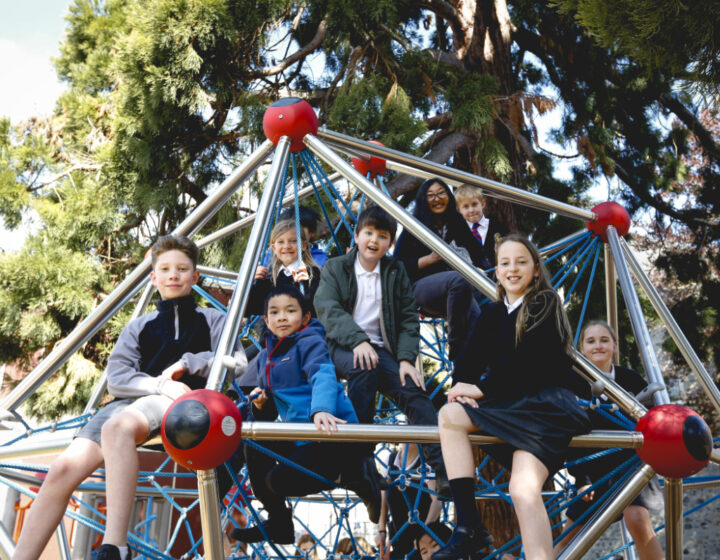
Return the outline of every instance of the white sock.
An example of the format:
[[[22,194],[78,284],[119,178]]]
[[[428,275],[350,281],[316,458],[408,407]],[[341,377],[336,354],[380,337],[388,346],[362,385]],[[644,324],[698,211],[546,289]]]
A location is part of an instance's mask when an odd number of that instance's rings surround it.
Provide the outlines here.
[[[121,560],[126,560],[127,554],[128,556],[128,547],[126,546],[120,546],[116,547],[118,548]]]

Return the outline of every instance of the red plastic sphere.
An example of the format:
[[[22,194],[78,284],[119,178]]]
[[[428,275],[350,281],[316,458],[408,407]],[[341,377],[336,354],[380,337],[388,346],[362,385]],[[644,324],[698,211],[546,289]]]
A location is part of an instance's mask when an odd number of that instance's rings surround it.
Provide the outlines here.
[[[699,472],[708,464],[712,448],[712,436],[709,428],[703,419],[695,411],[681,405],[669,404],[654,407],[637,422],[636,429],[644,434],[644,446],[636,450],[639,458],[663,476],[673,478],[683,478]]]
[[[599,217],[593,222],[587,222],[588,229],[598,235],[603,242],[607,243],[606,228],[610,225],[614,226],[619,236],[624,237],[628,232],[630,227],[631,221],[630,215],[623,207],[616,203],[611,201],[607,201],[599,204],[591,209]]]
[[[358,172],[364,176],[370,175],[372,177],[385,174],[386,170],[386,160],[377,156],[371,155],[369,160],[353,157],[352,162],[353,165]],[[372,140],[368,142],[384,147],[383,143]]]
[[[229,459],[233,454],[241,442],[241,428],[242,420],[239,410],[230,398],[219,392],[206,389],[199,389],[183,395],[175,401],[165,413],[162,424],[161,436],[166,451],[177,463],[191,470],[203,470],[215,468]]]
[[[307,101],[297,98],[290,97],[278,100],[266,109],[263,119],[263,129],[266,136],[275,146],[282,136],[288,136],[292,141],[290,151],[297,152],[306,149],[302,138],[307,134],[317,134],[318,126],[318,119],[312,107]]]

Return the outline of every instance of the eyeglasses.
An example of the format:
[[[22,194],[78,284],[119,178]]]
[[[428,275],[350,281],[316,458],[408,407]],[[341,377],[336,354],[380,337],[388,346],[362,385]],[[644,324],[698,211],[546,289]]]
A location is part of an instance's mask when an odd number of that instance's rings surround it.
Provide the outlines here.
[[[429,193],[429,191],[426,195],[426,199],[430,201],[435,200],[440,200],[448,198],[448,194],[445,190],[434,193]]]

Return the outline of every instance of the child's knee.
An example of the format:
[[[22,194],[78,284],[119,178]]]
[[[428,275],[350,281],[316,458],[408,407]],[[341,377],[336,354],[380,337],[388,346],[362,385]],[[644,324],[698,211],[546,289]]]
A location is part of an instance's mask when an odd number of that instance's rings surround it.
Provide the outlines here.
[[[101,432],[101,438],[104,443],[111,442],[119,438],[130,437],[134,437],[138,427],[138,420],[131,414],[120,413],[109,419],[103,426]]]
[[[438,425],[440,429],[448,429],[464,422],[467,417],[467,414],[462,406],[458,403],[446,403],[440,410],[438,414]]]
[[[648,510],[640,506],[631,506],[633,505],[627,507],[623,513],[623,518],[629,531],[633,534],[637,534],[644,531],[648,528],[652,531],[649,520]]]
[[[509,493],[515,507],[532,504],[541,499],[541,488],[538,488],[523,477],[511,477],[509,484]]]

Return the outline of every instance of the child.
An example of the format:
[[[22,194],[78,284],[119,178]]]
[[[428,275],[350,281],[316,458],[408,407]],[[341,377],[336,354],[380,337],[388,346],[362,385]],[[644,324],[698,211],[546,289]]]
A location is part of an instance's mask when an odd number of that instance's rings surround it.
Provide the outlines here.
[[[442,259],[405,230],[398,241],[394,254],[395,258],[402,261],[412,284],[413,295],[424,315],[446,318],[448,325],[449,360],[454,360],[461,350],[470,327],[480,312],[474,297],[475,290],[465,278],[446,264]],[[446,183],[438,178],[427,180],[419,187],[412,215],[429,228],[469,262],[483,269],[491,267],[482,248],[475,239],[457,210],[453,195]]]
[[[294,286],[278,286],[267,296],[264,317],[269,333],[265,339],[266,347],[258,355],[259,386],[253,393],[253,415],[258,420],[272,421],[278,416],[285,422],[313,422],[319,431],[336,432],[338,424],[357,423],[357,417],[335,374],[328,352],[323,327],[317,319],[311,319],[307,299]],[[294,530],[291,511],[285,502],[287,496],[302,496],[330,488],[327,484],[295,469],[246,444],[246,465],[255,497],[262,502],[269,516],[262,525],[270,540],[282,544],[293,544]],[[265,447],[333,482],[340,476],[346,481],[349,473],[359,473],[358,446],[346,443],[265,441]],[[233,530],[231,537],[245,543],[266,540],[260,527]],[[380,486],[368,484],[358,495],[363,499],[377,504],[380,500]]]
[[[468,184],[462,184],[454,193],[457,204],[458,210],[467,224],[475,238],[483,248],[487,261],[488,267],[495,263],[495,246],[500,237],[507,233],[507,227],[496,219],[490,219],[484,214],[486,202],[481,189]]]
[[[269,267],[261,266],[257,267],[246,310],[246,315],[259,315],[263,313],[263,304],[267,296],[276,286],[287,285],[303,286],[305,296],[311,304],[311,314],[315,314],[312,305],[314,295],[320,280],[320,271],[309,251],[307,239],[303,233],[301,256],[302,260],[298,259],[297,233],[294,221],[290,220],[284,220],[277,223],[271,231],[270,242],[272,253]]]
[[[91,418],[64,452],[54,461],[25,522],[14,556],[14,560],[38,558],[62,517],[71,494],[78,485],[104,463],[106,471],[107,515],[106,533],[97,556],[98,560],[118,560],[127,558],[127,530],[135,498],[133,490],[137,486],[138,456],[135,446],[158,434],[163,416],[174,399],[191,390],[204,387],[210,364],[222,331],[225,315],[219,311],[197,307],[191,294],[192,286],[198,281],[199,273],[196,269],[198,247],[185,237],[163,236],[155,243],[151,253],[153,269],[149,277],[162,298],[156,311],[131,321],[121,333],[106,367],[109,393],[116,398]],[[235,357],[244,364],[244,353]]]
[[[426,393],[422,376],[414,366],[419,346],[419,321],[410,283],[402,263],[385,256],[394,239],[397,223],[379,207],[369,207],[358,216],[355,234],[356,246],[345,255],[327,260],[315,298],[315,303],[319,318],[325,325],[332,358],[340,376],[347,379],[348,394],[361,423],[373,423],[377,390],[397,403],[413,425],[437,425],[436,411]],[[438,493],[444,493],[447,489],[439,446],[423,445],[423,452],[436,473]],[[373,463],[366,468],[376,471]]]
[[[309,252],[318,267],[322,268],[329,257],[325,251],[318,244],[313,242],[317,233],[317,229],[319,218],[317,212],[310,208],[301,205],[299,208],[299,214],[300,224],[306,239],[309,245]],[[279,217],[279,221],[284,221],[289,220],[294,222],[296,216],[294,207],[290,207],[282,210]],[[261,264],[265,267],[269,266],[272,255],[272,251],[268,250],[262,260]]]
[[[457,382],[448,393],[448,403],[440,411],[440,438],[458,523],[449,542],[433,555],[433,560],[451,560],[491,545],[492,537],[481,521],[475,507],[473,455],[468,434],[478,430],[500,438],[506,443],[490,446],[487,451],[512,471],[509,490],[517,515],[526,559],[533,560],[552,558],[552,535],[541,492],[544,481],[561,466],[568,444],[573,436],[590,431],[589,419],[571,390],[574,380],[567,352],[572,336],[560,299],[552,288],[536,247],[523,236],[512,234],[499,241],[497,252],[498,302],[490,304],[478,319],[462,354],[456,362],[455,377]]]
[[[633,394],[637,394],[647,387],[645,380],[636,372],[613,364],[613,358],[617,350],[617,338],[613,329],[603,321],[594,320],[586,324],[581,333],[580,340],[580,351],[599,369],[625,389]],[[623,516],[628,530],[633,539],[640,560],[664,560],[664,553],[651,524],[648,509],[662,509],[663,498],[657,477],[653,477],[650,482],[624,511]],[[594,483],[628,460],[635,454],[633,450],[622,450],[617,452],[582,463],[570,468],[570,472],[576,479],[579,494],[583,493]],[[570,505],[566,513],[568,520],[564,530],[569,529],[579,517],[595,503],[605,497],[614,484],[614,480],[609,480]],[[618,430],[618,425],[592,409],[589,414],[593,429],[600,430]],[[556,553],[560,552],[582,527],[580,524],[564,537],[556,546]],[[584,449],[574,455],[581,457],[602,451],[602,449]],[[589,384],[585,383],[581,397],[589,399],[591,395]]]
[[[420,560],[430,560],[433,553],[440,549],[443,544],[435,539],[437,538],[444,542],[448,542],[451,536],[452,531],[448,526],[437,521],[432,523],[427,524],[427,528],[421,528],[414,539],[414,548],[418,553]]]

